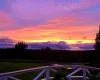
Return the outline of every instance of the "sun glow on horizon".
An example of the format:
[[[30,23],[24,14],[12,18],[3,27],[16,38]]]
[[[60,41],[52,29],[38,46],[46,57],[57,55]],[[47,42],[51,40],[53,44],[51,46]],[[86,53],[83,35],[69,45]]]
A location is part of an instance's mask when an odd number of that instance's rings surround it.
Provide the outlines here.
[[[63,41],[69,44],[81,44],[90,43],[94,43],[96,41],[92,40],[24,40],[24,42],[29,43],[35,43],[48,42],[59,42]]]

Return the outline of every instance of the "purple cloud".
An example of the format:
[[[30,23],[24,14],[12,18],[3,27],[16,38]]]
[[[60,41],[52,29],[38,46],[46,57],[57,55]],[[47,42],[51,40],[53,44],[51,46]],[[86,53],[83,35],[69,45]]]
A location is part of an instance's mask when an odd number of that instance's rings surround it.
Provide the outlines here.
[[[93,39],[93,36],[96,32],[96,26],[98,27],[100,19],[100,0],[1,0],[0,3],[0,36],[4,36],[9,37],[13,39],[18,39],[28,40],[28,38],[29,36],[29,39],[34,40],[34,38],[34,34],[38,34],[35,36],[39,36],[39,37],[35,39],[35,40],[40,40],[43,38],[48,38],[48,36],[53,35],[53,37],[49,39],[51,39],[51,40],[56,38],[57,39],[61,38],[63,40],[70,36],[70,33],[72,38],[73,36],[76,38],[77,38],[77,34],[80,34],[79,36],[80,38],[85,35],[87,37]],[[62,46],[62,44],[63,44],[64,49],[68,49],[67,48],[66,44],[63,43],[54,43],[48,44],[46,42],[45,46],[51,46],[54,48],[58,46]],[[80,45],[74,45],[79,49],[92,49],[92,45],[88,44],[84,44]],[[77,30],[77,26],[81,28],[80,29],[78,32]],[[39,44],[37,45],[44,46],[44,43],[41,43],[41,45]],[[72,32],[74,31],[71,29],[76,29],[76,32]],[[29,31],[28,31],[29,26],[31,30]],[[63,27],[63,28],[60,32],[59,30]],[[27,30],[22,29],[24,28],[27,29]],[[70,31],[68,36],[68,31]],[[55,20],[59,20],[60,21],[55,21]],[[86,29],[83,31],[81,30]],[[48,24],[48,25],[46,24],[47,22]],[[35,26],[36,28],[36,29],[34,28]],[[17,34],[21,33],[20,34],[20,35]],[[60,20],[58,19],[61,18]],[[50,30],[51,27],[51,32]],[[10,30],[13,29],[15,30]],[[15,34],[10,34],[13,33]],[[30,35],[32,34],[33,36]],[[81,36],[82,33],[83,35]],[[8,30],[10,31],[7,31]],[[40,37],[42,38],[39,38]],[[1,41],[2,43],[2,40]]]
[[[78,22],[72,23],[70,24],[73,24],[74,26],[74,24],[78,26],[78,25],[89,24],[93,21],[95,21],[92,24],[95,22],[95,24],[98,24],[99,22],[99,18],[95,18],[95,16],[94,15],[99,16],[99,9],[96,11],[96,7],[93,6],[100,4],[100,1],[98,0],[91,0],[93,1],[89,0],[8,0],[10,1],[6,0],[2,0],[4,1],[0,1],[3,5],[0,6],[0,11],[5,11],[15,23],[14,24],[16,25],[10,26],[6,29],[11,29],[22,28],[26,26],[34,26],[43,24],[60,16],[60,17],[64,16],[65,17],[72,16],[69,14],[75,14],[77,11],[77,15],[75,15],[77,19]],[[90,11],[92,12],[85,14],[87,12]],[[86,21],[84,23],[84,19],[88,21]],[[92,14],[93,16],[93,17],[91,20]],[[5,29],[4,27],[2,30]],[[6,24],[2,25],[3,26]],[[99,6],[97,7],[99,8]],[[94,9],[95,11],[93,11]],[[84,14],[82,14],[83,12]],[[88,17],[89,15],[90,17]],[[88,9],[90,10],[87,10]],[[91,13],[91,16],[90,15]]]
[[[61,50],[71,49],[70,45],[69,45],[65,42],[63,41],[59,41],[61,42],[48,42],[34,43],[25,43],[28,44],[28,49],[39,49],[49,47],[52,49]],[[0,40],[0,48],[13,48],[16,42],[17,44],[17,41],[15,41],[6,37],[1,37]]]
[[[38,25],[43,23],[49,19],[54,18],[56,15],[57,17],[58,11],[57,9],[56,11],[55,3],[52,3],[55,1],[51,0],[46,0],[48,1],[42,0],[43,1],[39,0],[33,0],[35,1],[31,0],[23,0],[25,1],[21,0],[10,0],[10,2],[8,2],[10,11],[9,13],[12,14],[13,18],[16,19],[17,23],[18,21],[21,26],[30,25],[30,26],[33,25]]]
[[[70,45],[63,41],[59,41],[61,42],[47,42],[33,43],[27,43],[28,45],[28,49],[34,49],[32,50],[37,49],[39,49],[49,47],[52,49],[57,50],[93,50],[94,48],[93,47],[93,43],[89,43],[83,44],[79,43],[81,44],[76,43],[78,44],[74,44]],[[1,37],[0,40],[0,48],[13,48],[16,42],[16,41],[13,40],[6,37]]]
[[[14,43],[15,43],[13,40],[6,37],[1,37],[0,40],[0,48],[13,48],[14,47]]]
[[[61,50],[71,49],[70,45],[69,45],[66,43],[62,41],[60,42],[45,42],[39,43],[35,43],[27,44],[30,46],[27,48],[32,49],[39,49],[49,47],[52,49]]]
[[[95,44],[91,43],[86,43],[84,44],[75,44],[71,45],[73,51],[74,50],[94,50],[93,45]]]

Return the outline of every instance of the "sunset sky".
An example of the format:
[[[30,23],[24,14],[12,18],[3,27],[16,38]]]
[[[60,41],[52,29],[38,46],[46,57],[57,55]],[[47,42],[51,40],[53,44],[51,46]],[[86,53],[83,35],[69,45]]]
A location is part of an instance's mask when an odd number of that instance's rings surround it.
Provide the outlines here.
[[[1,39],[4,38],[18,41],[33,42],[45,42],[49,41],[54,42],[64,41],[69,44],[84,43],[93,43],[95,38],[95,36],[98,31],[98,27],[100,24],[100,0],[0,0],[0,37]]]

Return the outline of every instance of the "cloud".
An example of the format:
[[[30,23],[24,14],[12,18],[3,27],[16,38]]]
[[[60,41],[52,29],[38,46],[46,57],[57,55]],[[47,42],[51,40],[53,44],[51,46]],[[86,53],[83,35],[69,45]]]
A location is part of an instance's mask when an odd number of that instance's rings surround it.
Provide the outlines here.
[[[45,0],[47,1],[43,0],[42,1],[40,0],[10,0],[8,3],[9,6],[7,7],[11,10],[10,11],[9,13],[14,16],[12,17],[17,20],[16,21],[22,26],[25,26],[30,25],[28,26],[34,25],[38,25],[43,23],[52,18],[53,18],[59,14],[57,9],[55,7],[55,3],[54,5],[53,0]]]
[[[39,49],[49,47],[52,49],[61,50],[71,49],[71,47],[65,42],[43,42],[41,43],[35,43],[27,44],[30,46],[27,48],[32,49]]]
[[[100,2],[99,0],[45,0],[10,0],[6,0],[6,6],[5,6],[7,10],[6,10],[2,12],[1,8],[0,11],[1,11],[0,16],[1,23],[0,30],[0,36],[5,36],[15,40],[30,41],[28,40],[35,41],[62,41],[62,40],[64,41],[70,38],[70,37],[73,39],[83,39],[83,37],[87,37],[87,39],[94,39],[96,33],[98,28],[97,29],[100,20],[99,16],[100,12],[99,8],[100,6],[98,5]],[[67,6],[68,10],[58,9],[59,5],[66,8]]]
[[[47,22],[52,20],[56,18],[63,17],[61,16],[67,17],[72,16],[72,18],[70,18],[69,23],[67,22],[67,25],[83,25],[84,23],[84,25],[89,24],[93,21],[94,21],[92,24],[95,22],[95,24],[98,24],[99,22],[99,18],[97,22],[97,18],[93,17],[92,20],[91,17],[92,17],[94,13],[95,16],[96,15],[97,11],[92,11],[93,13],[93,14],[92,15],[91,12],[87,14],[81,14],[84,13],[84,10],[81,9],[84,7],[89,8],[94,6],[95,5],[99,4],[100,2],[99,0],[91,0],[93,1],[89,0],[45,0],[47,1],[43,0],[42,1],[40,0],[8,0],[10,1],[4,0],[6,1],[0,2],[1,3],[5,5],[2,7],[6,7],[6,10],[4,9],[6,13],[7,16],[9,17],[10,21],[6,22],[4,22],[0,25],[2,26],[6,25],[6,27],[9,26],[8,28],[1,28],[4,29],[11,29],[22,28],[28,26],[32,26],[37,27],[37,25],[39,25],[47,23]],[[71,15],[69,14],[75,14],[75,16]],[[88,16],[91,14],[91,16],[89,17]],[[74,20],[74,22],[70,22],[72,21]],[[61,7],[62,9],[58,8]],[[90,18],[90,20],[88,20],[89,18]],[[74,11],[77,10],[79,11]],[[4,19],[3,17],[2,19]],[[95,18],[95,20],[93,19]],[[8,20],[7,18],[6,20]],[[64,22],[63,24],[65,24]],[[86,11],[87,13],[87,10]],[[99,14],[98,15],[99,17]],[[81,21],[82,20],[84,21]],[[15,27],[12,27],[13,26]]]
[[[94,50],[93,45],[95,44],[91,43],[87,43],[85,44],[75,44],[71,45],[73,51],[74,50]]]
[[[69,11],[74,10],[78,10],[82,9],[89,8],[95,5],[100,4],[100,1],[98,0],[56,0],[57,6],[58,9],[61,10],[65,10]]]
[[[81,12],[80,11],[80,9],[83,13],[84,10],[81,9],[83,8],[87,7],[86,8],[92,7],[92,6],[100,3],[100,1],[96,0],[97,1],[91,0],[93,1],[89,0],[45,0],[47,1],[43,0],[42,1],[40,0],[9,0],[8,2],[7,0],[8,6],[8,8],[7,8],[9,12],[10,16],[11,14],[14,20],[15,20],[17,24],[19,24],[18,28],[20,28],[19,26],[23,27],[28,26],[32,26],[32,25],[34,26],[43,24],[48,21],[60,16],[67,14],[69,14],[67,15],[71,14],[70,10],[71,12],[73,9],[73,11],[72,13],[74,13],[77,11],[74,11],[74,10],[79,10],[79,11],[76,12]],[[83,18],[86,20],[85,18],[87,17]],[[79,13],[78,15],[80,15]]]
[[[11,38],[11,39],[18,40],[24,40],[22,41],[31,40],[38,40],[42,41],[40,40],[53,41],[51,40],[55,41],[59,41],[62,40],[60,41],[64,40],[64,41],[70,38],[68,37],[71,37],[73,39],[83,39],[83,37],[86,37],[88,39],[94,39],[98,28],[97,27],[99,26],[94,25],[96,26],[92,25],[93,26],[89,25],[80,25],[82,26],[78,25],[79,26],[75,25],[70,25],[73,24],[75,21],[76,23],[76,18],[73,18],[73,16],[71,17],[63,17],[57,18],[47,22],[47,23],[42,24],[44,25],[34,26],[26,26],[25,28],[12,30],[5,31],[1,31],[0,34],[0,36],[7,36]]]
[[[32,43],[27,43],[28,45],[28,49],[39,49],[49,47],[52,49],[61,49],[59,50],[64,49],[64,50],[67,49],[71,49],[69,45],[65,42],[63,41],[59,41],[61,42],[46,42]],[[1,37],[0,40],[0,48],[13,48],[15,44],[17,41],[15,41],[9,38],[5,37]]]
[[[84,43],[86,44],[81,43],[71,44],[70,45],[67,43],[63,41],[56,42],[52,42],[48,41],[50,42],[38,42],[34,43],[36,42],[32,43],[27,43],[28,45],[28,49],[39,49],[49,47],[52,49],[59,50],[93,50],[94,48],[93,47],[93,43]],[[13,40],[9,38],[5,37],[1,37],[0,40],[0,48],[13,48],[16,42],[16,41]]]
[[[0,48],[13,48],[14,46],[15,41],[13,41],[13,40],[6,37],[1,37],[0,40]]]
[[[15,26],[15,22],[14,22],[7,12],[1,11],[0,12],[0,30],[7,29],[11,28],[11,27]]]

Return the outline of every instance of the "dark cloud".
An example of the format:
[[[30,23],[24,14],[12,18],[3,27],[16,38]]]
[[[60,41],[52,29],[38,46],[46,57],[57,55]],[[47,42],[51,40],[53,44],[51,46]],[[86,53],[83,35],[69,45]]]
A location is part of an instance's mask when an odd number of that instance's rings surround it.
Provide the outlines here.
[[[0,40],[0,48],[10,48],[14,47],[14,41],[13,40],[6,37],[1,37]]]
[[[28,45],[28,49],[39,49],[49,47],[52,49],[61,50],[93,50],[94,48],[93,47],[93,43],[80,44],[76,44],[70,45],[63,41],[59,41],[61,42],[46,42],[32,43],[27,43]],[[1,37],[0,40],[0,48],[13,48],[15,44],[15,41],[6,37]]]
[[[34,49],[39,49],[49,47],[52,49],[61,49],[59,50],[64,49],[71,49],[71,47],[66,43],[62,41],[60,42],[45,42],[39,43],[35,43],[27,44],[30,46],[27,48]]]
[[[94,49],[93,46],[95,44],[91,43],[86,43],[84,44],[75,44],[71,45],[72,47],[72,49],[77,50],[93,50]]]

